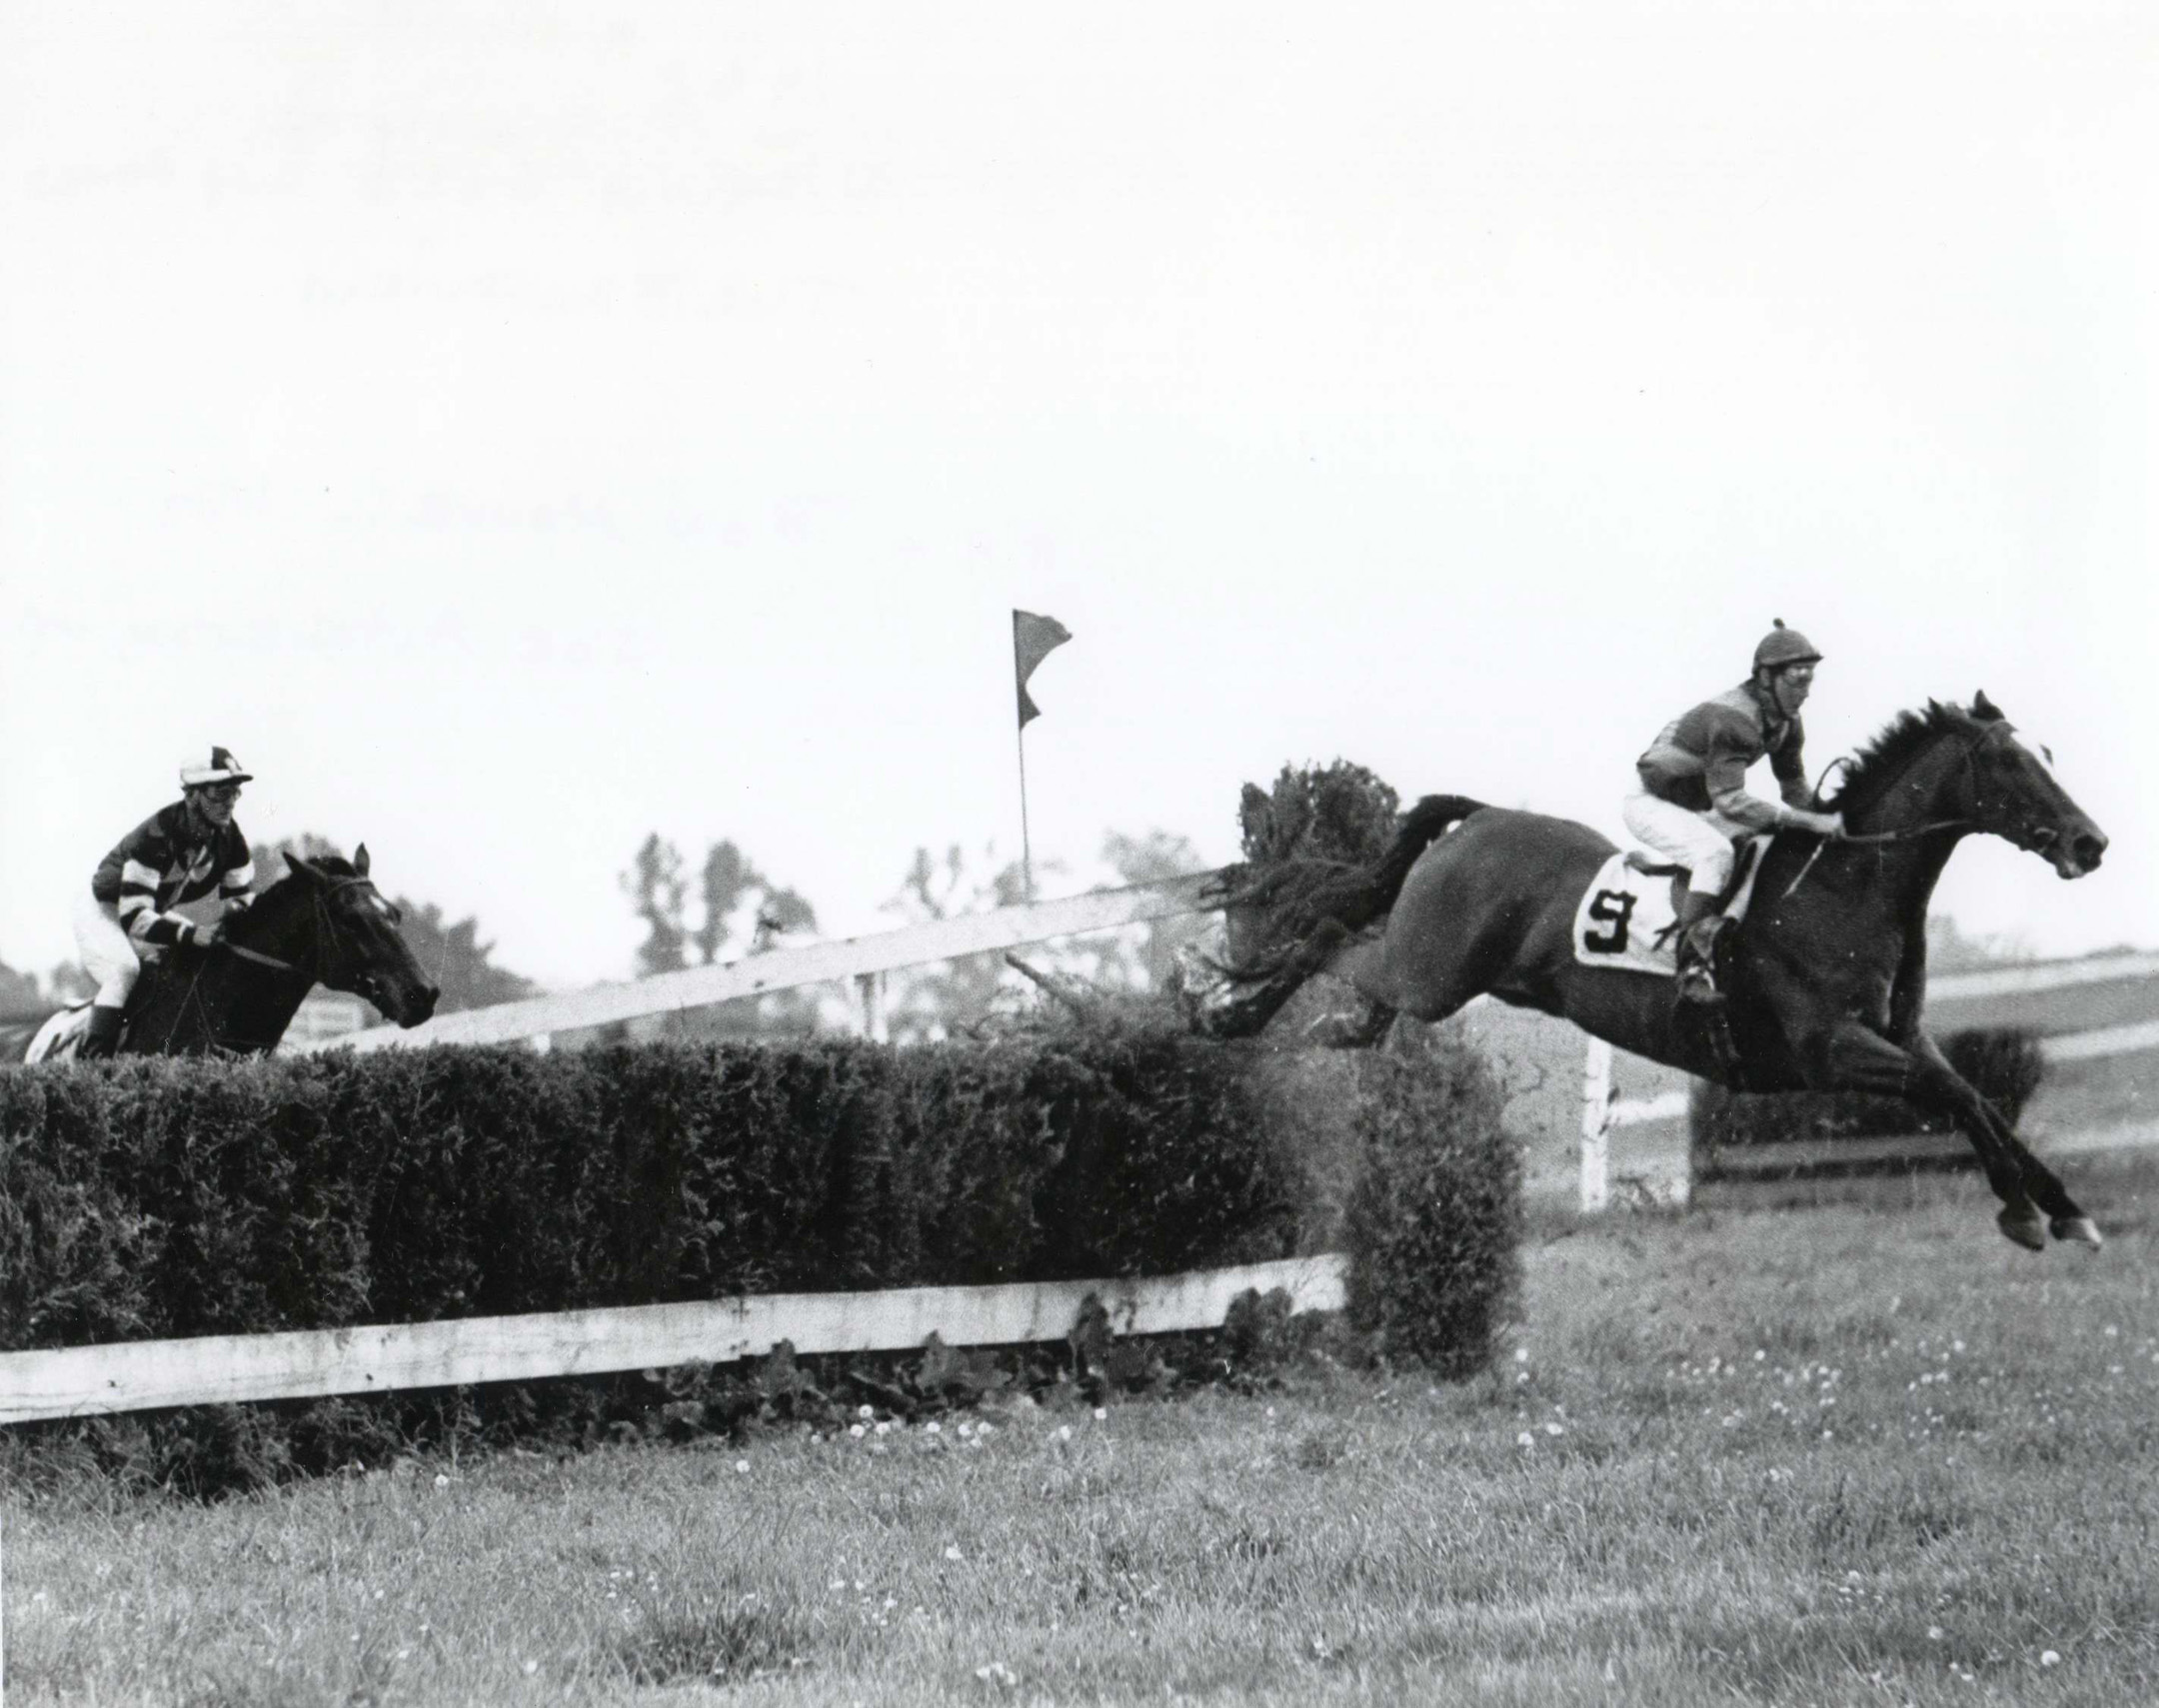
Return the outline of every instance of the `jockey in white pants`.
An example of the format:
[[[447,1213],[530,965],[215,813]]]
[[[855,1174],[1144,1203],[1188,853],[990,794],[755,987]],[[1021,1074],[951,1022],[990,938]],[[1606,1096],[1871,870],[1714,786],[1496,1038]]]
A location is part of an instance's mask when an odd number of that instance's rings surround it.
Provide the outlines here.
[[[77,896],[73,921],[82,963],[97,985],[80,1057],[112,1055],[121,1037],[125,1007],[147,953],[178,942],[212,943],[223,934],[223,914],[205,926],[172,909],[216,893],[227,912],[247,905],[255,875],[248,844],[233,818],[242,785],[252,780],[226,748],[213,746],[208,764],[181,769],[182,797],[129,832],[101,861],[90,884]]]
[[[1804,636],[1778,622],[1756,648],[1750,680],[1693,708],[1662,731],[1636,764],[1640,787],[1621,804],[1627,830],[1649,849],[1691,871],[1679,918],[1679,995],[1688,1000],[1714,1003],[1713,944],[1720,917],[1717,899],[1732,877],[1736,841],[1756,832],[1795,828],[1830,837],[1843,835],[1841,816],[1814,812],[1802,760],[1804,733],[1798,712],[1808,697],[1819,654]],[[1746,793],[1746,770],[1766,755],[1779,786],[1782,806]]]

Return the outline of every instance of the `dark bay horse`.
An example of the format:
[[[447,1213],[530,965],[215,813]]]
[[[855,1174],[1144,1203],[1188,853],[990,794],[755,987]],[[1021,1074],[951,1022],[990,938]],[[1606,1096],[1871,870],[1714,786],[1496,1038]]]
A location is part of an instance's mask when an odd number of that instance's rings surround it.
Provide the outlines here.
[[[432,1015],[440,990],[428,981],[399,932],[400,913],[369,880],[369,855],[363,844],[351,861],[331,855],[313,861],[288,855],[288,874],[262,891],[250,908],[229,918],[224,939],[212,946],[179,945],[146,964],[130,998],[121,1054],[267,1053],[276,1047],[308,992],[317,984],[362,996],[401,1027],[416,1026]],[[79,1040],[88,1010],[79,1008],[55,1014],[38,1032],[23,1059],[33,1061],[69,1057]]]
[[[1782,832],[1763,854],[1750,909],[1728,939],[1722,970],[1729,1029],[1720,1037],[1698,1003],[1676,1004],[1668,978],[1576,962],[1571,939],[1576,905],[1615,845],[1576,823],[1439,795],[1417,803],[1384,855],[1365,869],[1283,867],[1229,883],[1219,897],[1230,913],[1232,998],[1197,1019],[1214,1036],[1254,1034],[1311,973],[1326,970],[1348,979],[1367,1003],[1361,1020],[1334,1022],[1323,1041],[1344,1045],[1373,1044],[1397,1013],[1435,1022],[1480,993],[1563,1017],[1616,1046],[1744,1091],[1846,1090],[1895,1095],[1952,1120],[1971,1142],[1999,1199],[2001,1230],[2027,1249],[2043,1249],[2048,1235],[2098,1246],[2100,1233],[2051,1172],[1947,1060],[1923,1027],[1926,910],[1937,879],[1962,837],[1985,832],[2042,856],[2067,880],[2097,867],[2108,841],[2056,779],[2044,750],[2026,742],[1982,692],[1969,709],[1939,704],[1901,716],[1854,759],[1825,808],[1844,815],[1845,841]]]

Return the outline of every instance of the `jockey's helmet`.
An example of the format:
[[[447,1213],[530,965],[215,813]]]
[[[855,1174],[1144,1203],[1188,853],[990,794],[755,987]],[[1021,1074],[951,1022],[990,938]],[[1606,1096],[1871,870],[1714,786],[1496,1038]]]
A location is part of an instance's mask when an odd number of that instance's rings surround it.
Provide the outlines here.
[[[1753,670],[1779,670],[1789,665],[1819,662],[1822,656],[1800,632],[1786,628],[1781,619],[1774,619],[1774,628],[1759,643],[1753,655]]]
[[[181,768],[179,776],[183,790],[227,784],[242,784],[252,781],[252,774],[247,774],[230,751],[220,746],[212,746],[207,765],[188,765]]]

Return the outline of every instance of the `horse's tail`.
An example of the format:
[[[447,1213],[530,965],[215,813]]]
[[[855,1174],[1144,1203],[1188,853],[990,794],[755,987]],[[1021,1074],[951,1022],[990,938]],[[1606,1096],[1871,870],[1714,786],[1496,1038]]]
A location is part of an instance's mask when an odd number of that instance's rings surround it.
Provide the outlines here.
[[[1217,968],[1232,985],[1254,986],[1205,1016],[1205,1030],[1218,1037],[1251,1036],[1346,940],[1390,911],[1414,863],[1429,845],[1485,804],[1460,796],[1426,796],[1404,815],[1390,845],[1374,861],[1362,867],[1315,859],[1288,859],[1256,872],[1247,867],[1226,876],[1206,898],[1230,915],[1232,946],[1240,934],[1253,941]]]

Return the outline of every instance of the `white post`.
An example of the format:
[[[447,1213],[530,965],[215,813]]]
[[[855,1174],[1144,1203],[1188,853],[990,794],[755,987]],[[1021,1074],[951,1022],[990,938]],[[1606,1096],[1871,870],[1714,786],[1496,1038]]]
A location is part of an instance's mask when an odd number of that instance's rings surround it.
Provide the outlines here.
[[[1610,1126],[1612,1047],[1607,1041],[1592,1037],[1588,1045],[1584,1069],[1580,1167],[1580,1206],[1583,1213],[1601,1213],[1608,1205],[1608,1135]]]
[[[889,1026],[885,1010],[886,976],[881,970],[856,975],[856,980],[863,1017],[863,1036],[874,1041],[889,1041]]]

